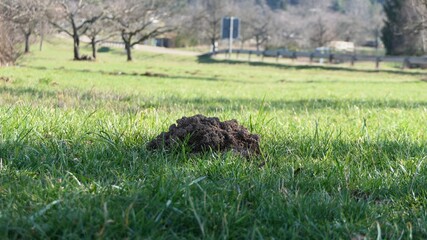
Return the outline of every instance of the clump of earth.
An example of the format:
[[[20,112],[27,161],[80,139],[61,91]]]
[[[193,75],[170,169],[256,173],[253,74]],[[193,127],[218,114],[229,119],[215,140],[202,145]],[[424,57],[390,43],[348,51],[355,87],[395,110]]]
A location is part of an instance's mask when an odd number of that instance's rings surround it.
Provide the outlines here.
[[[195,153],[202,153],[210,150],[223,152],[232,151],[245,157],[255,156],[260,154],[260,149],[259,145],[260,141],[260,137],[256,134],[252,134],[244,127],[238,124],[237,120],[232,120],[221,122],[217,117],[208,117],[201,115],[197,115],[190,117],[184,117],[176,121],[177,123],[170,126],[168,132],[163,132],[149,143],[147,147],[152,150],[159,149],[172,149],[185,143],[189,148],[190,152]]]

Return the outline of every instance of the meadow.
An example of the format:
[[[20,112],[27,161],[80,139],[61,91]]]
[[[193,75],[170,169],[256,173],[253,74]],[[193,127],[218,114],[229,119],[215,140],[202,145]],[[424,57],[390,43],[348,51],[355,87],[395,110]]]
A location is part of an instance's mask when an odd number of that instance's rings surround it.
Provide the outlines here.
[[[417,70],[401,70],[393,65],[376,72],[368,65],[357,68],[229,61],[219,58],[213,59],[135,52],[135,61],[127,63],[122,49],[114,49],[107,53],[100,53],[97,62],[76,62],[71,60],[71,45],[53,41],[42,52],[36,51],[20,60],[19,66],[0,68],[0,238],[19,239],[80,238],[188,239],[427,239],[427,100],[425,72]],[[246,159],[230,153],[190,154],[184,151],[148,151],[145,144],[183,116],[199,114],[218,117],[222,120],[235,119],[261,137],[262,156]]]

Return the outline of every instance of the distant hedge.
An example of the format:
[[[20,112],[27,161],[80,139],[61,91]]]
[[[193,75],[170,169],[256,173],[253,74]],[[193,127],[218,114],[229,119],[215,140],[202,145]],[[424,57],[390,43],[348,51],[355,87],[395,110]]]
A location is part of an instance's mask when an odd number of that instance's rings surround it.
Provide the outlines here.
[[[102,53],[110,52],[111,49],[108,47],[102,47],[98,49],[97,52]]]

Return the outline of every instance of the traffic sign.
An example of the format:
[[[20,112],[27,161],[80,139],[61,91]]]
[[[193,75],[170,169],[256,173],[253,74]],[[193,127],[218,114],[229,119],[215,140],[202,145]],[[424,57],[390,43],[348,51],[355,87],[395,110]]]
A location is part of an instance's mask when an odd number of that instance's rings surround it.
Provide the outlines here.
[[[232,17],[224,17],[222,23],[222,33],[221,35],[222,39],[230,39],[230,35],[232,32],[232,38],[235,39],[239,38],[240,32],[240,21],[238,18]]]

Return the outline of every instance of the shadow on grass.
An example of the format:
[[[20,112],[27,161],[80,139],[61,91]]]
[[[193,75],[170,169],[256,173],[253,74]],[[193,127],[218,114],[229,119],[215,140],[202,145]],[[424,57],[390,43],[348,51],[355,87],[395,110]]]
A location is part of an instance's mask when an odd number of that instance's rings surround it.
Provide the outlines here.
[[[56,92],[52,90],[43,90],[30,87],[16,87],[0,86],[0,95],[7,94],[15,97],[30,96],[33,98],[38,99],[51,98],[56,97]]]
[[[43,67],[39,66],[32,66],[22,65],[22,67],[39,70],[51,70],[68,72],[83,73],[90,73],[106,75],[115,76],[129,76],[140,77],[161,78],[166,79],[189,80],[212,81],[223,81],[217,77],[199,77],[184,75],[186,76],[176,75],[170,75],[165,73],[153,72],[149,71],[143,72],[134,72],[112,71],[107,71],[99,70],[95,71],[87,69],[68,69],[64,67],[52,68]],[[236,82],[240,82],[244,83],[244,81],[234,81]]]
[[[121,77],[136,77],[155,78],[175,80],[191,80],[198,81],[221,82],[229,82],[245,84],[266,84],[261,81],[254,82],[234,79],[232,80],[228,79],[226,80],[222,79],[220,75],[208,76],[194,76],[194,74],[186,75],[172,75],[164,73],[148,71],[144,72],[140,72],[132,71],[134,72],[114,71],[95,70],[85,69],[71,69],[63,67],[49,68],[41,66],[32,66],[22,65],[22,67],[38,70],[50,70],[77,73],[89,73],[98,74]],[[252,66],[271,66],[283,69],[297,69],[295,70],[311,69],[341,71],[363,72],[370,73],[378,73],[378,71],[372,70],[366,70],[347,68],[339,67],[317,66],[304,65],[298,66],[271,63],[251,62],[247,63],[239,61],[227,60],[219,60],[203,57],[206,58],[206,63],[210,63],[243,64],[249,64]],[[342,81],[334,80],[324,80],[326,81],[318,80],[315,81],[311,80],[280,80],[274,83],[281,84],[285,83],[292,84],[321,83],[336,83]],[[425,79],[419,79],[421,80],[407,81],[395,81],[391,82],[386,80],[382,81],[362,81],[371,84],[378,84],[391,83],[395,84],[404,83],[418,83],[427,82]],[[424,76],[424,73],[397,71],[385,70],[380,72],[401,75]],[[359,84],[362,82],[354,82],[354,84]],[[350,83],[350,82],[343,81],[343,82]]]
[[[242,105],[246,108],[257,110],[263,107],[267,110],[292,110],[296,111],[317,110],[334,109],[332,110],[344,109],[348,109],[356,107],[363,108],[387,108],[408,109],[427,108],[427,102],[405,102],[396,100],[386,101],[377,100],[373,101],[367,101],[351,99],[349,100],[315,99],[287,100],[281,100],[267,101],[260,99],[228,99],[224,98],[204,99],[198,98],[200,99],[188,99],[184,100],[176,99],[170,100],[175,104],[190,104],[194,106],[203,106],[203,109],[207,107],[212,110],[220,108],[229,109],[237,111],[241,110]]]
[[[210,55],[202,55],[198,57],[198,62],[204,64],[237,64],[254,66],[263,67],[273,67],[281,69],[306,70],[314,70],[337,71],[357,72],[366,73],[384,73],[400,75],[421,76],[425,76],[427,73],[405,71],[403,70],[390,70],[362,69],[346,67],[325,65],[324,66],[314,65],[292,65],[281,63],[274,63],[254,61],[255,62],[241,61],[237,60],[215,59],[210,57]]]
[[[16,98],[20,98],[25,96],[41,100],[52,100],[57,98],[59,94],[71,102],[76,101],[76,108],[81,104],[85,105],[97,104],[103,101],[115,101],[119,106],[121,102],[126,102],[126,109],[130,107],[135,109],[156,108],[170,108],[174,109],[178,107],[187,108],[191,107],[192,110],[205,111],[215,111],[219,109],[235,111],[241,111],[242,107],[248,111],[263,108],[267,110],[290,110],[294,111],[321,110],[332,109],[330,110],[351,109],[355,107],[368,109],[375,108],[379,108],[386,109],[390,108],[397,109],[410,109],[427,108],[427,101],[378,100],[342,99],[319,99],[313,98],[294,100],[268,100],[257,98],[210,98],[206,97],[186,98],[178,96],[167,96],[157,97],[136,95],[97,91],[93,89],[86,91],[81,91],[77,89],[45,90],[28,87],[14,87],[2,86],[0,89],[0,95],[6,94]]]
[[[239,111],[243,108],[257,110],[262,107],[268,110],[287,110],[304,111],[308,110],[343,109],[347,109],[356,107],[363,108],[385,108],[408,109],[427,108],[427,101],[408,102],[397,100],[375,100],[367,101],[355,99],[342,100],[328,99],[311,99],[289,100],[278,100],[250,99],[237,98],[233,99],[223,98],[191,98],[169,97],[166,99],[163,98],[152,102],[152,107],[162,107],[171,105],[171,107],[179,105],[185,106],[189,105],[197,109],[197,108],[210,110],[221,109]]]

